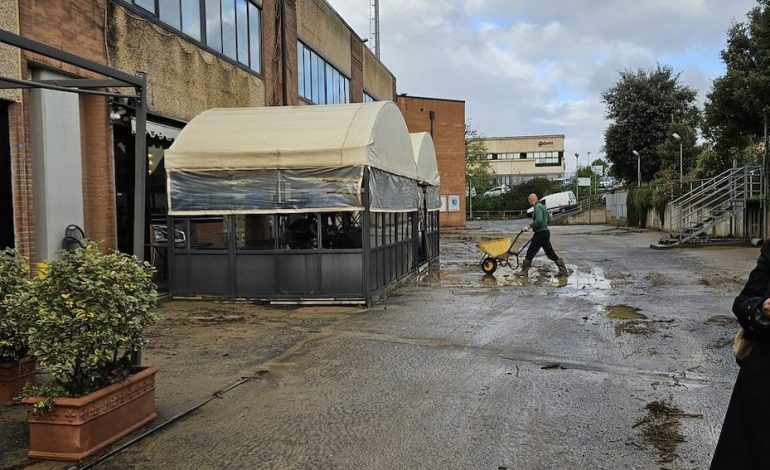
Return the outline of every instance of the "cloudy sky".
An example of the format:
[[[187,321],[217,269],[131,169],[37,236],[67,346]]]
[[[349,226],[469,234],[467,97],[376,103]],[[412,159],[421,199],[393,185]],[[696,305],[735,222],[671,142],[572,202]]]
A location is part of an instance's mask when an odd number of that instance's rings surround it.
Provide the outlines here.
[[[653,67],[657,62],[670,65],[681,74],[681,81],[697,90],[700,104],[714,79],[725,71],[719,55],[726,43],[726,32],[734,21],[744,21],[746,13],[756,4],[755,0],[380,0],[381,59],[397,78],[398,92],[418,96],[465,100],[467,120],[485,136],[565,134],[568,170],[575,170],[575,152],[581,155],[581,165],[586,165],[589,150],[592,160],[601,154],[606,123],[599,93],[616,82],[620,70]],[[362,38],[369,38],[369,0],[327,0]]]

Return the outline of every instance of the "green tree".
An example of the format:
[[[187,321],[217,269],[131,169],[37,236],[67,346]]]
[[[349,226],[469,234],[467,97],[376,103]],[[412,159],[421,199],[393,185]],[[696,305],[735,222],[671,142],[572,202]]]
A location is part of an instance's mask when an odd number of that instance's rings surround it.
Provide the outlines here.
[[[707,96],[704,108],[704,135],[713,145],[713,150],[722,156],[715,162],[723,165],[710,171],[718,173],[730,167],[733,159],[740,160],[740,156],[749,147],[762,141],[764,132],[764,119],[770,104],[770,0],[758,0],[758,5],[748,13],[746,22],[736,23],[729,29],[726,48],[722,51],[721,56],[726,68],[725,75],[715,80],[711,91]]]
[[[643,180],[649,180],[661,169],[661,162],[657,152],[659,145],[665,141],[672,122],[683,122],[693,128],[698,124],[699,113],[694,103],[696,96],[695,90],[679,83],[679,75],[674,73],[672,67],[658,64],[655,69],[620,72],[620,81],[602,93],[602,99],[606,106],[606,116],[611,123],[605,133],[605,151],[607,158],[612,164],[615,175],[628,181],[635,181],[637,177],[637,157],[631,152],[636,149],[641,155],[641,171]]]
[[[477,195],[495,185],[495,176],[492,171],[491,166],[487,157],[487,150],[481,134],[467,122],[465,128],[465,145],[466,167],[466,175],[472,182],[473,187],[476,187]]]

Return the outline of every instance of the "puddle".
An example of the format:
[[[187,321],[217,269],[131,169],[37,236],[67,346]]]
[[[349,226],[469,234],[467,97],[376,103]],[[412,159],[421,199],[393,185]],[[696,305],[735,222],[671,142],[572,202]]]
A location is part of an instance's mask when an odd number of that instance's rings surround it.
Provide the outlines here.
[[[705,324],[723,326],[728,326],[737,323],[737,321],[735,317],[723,315],[714,315],[708,319],[704,322]]]
[[[647,319],[646,315],[639,313],[641,309],[639,308],[626,305],[613,305],[606,308],[608,318],[616,320],[640,320]]]

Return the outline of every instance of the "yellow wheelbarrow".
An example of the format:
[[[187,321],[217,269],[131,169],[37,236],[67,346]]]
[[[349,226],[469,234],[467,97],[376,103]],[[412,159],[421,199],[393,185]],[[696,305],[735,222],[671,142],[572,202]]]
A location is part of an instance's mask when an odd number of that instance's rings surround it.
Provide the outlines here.
[[[515,238],[505,238],[482,242],[477,245],[484,255],[479,264],[482,270],[486,274],[490,274],[494,273],[499,265],[505,267],[510,267],[515,270],[519,265],[519,255],[529,244],[531,240],[527,240],[522,246],[518,240],[523,230],[517,234]],[[511,259],[515,259],[515,264],[514,266]]]

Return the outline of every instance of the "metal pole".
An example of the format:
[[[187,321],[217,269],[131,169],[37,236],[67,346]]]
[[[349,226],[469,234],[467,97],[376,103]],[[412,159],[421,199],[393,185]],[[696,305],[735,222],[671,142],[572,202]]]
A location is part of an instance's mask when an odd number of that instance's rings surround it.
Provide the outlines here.
[[[640,155],[637,151],[638,175],[638,182],[637,186],[640,187],[641,181],[641,176],[640,159]]]
[[[133,254],[141,260],[144,260],[145,242],[145,204],[147,148],[146,143],[146,118],[147,112],[146,73],[137,71],[136,76],[141,79],[143,84],[137,87],[137,93],[139,97],[136,104],[135,164],[134,179],[134,215],[133,238]]]
[[[764,113],[765,135],[765,150],[762,156],[762,198],[760,199],[762,202],[762,239],[767,239],[767,165],[767,110],[766,108]]]
[[[680,189],[681,189],[683,182],[683,156],[682,158],[683,152],[683,142],[681,138],[680,141]]]
[[[579,154],[575,152],[576,162],[576,173],[575,177],[576,185],[576,201],[579,207]]]
[[[472,190],[472,180],[469,175],[468,179],[469,181],[468,191],[469,199],[470,214],[469,218],[472,220],[473,216],[472,209],[473,200],[472,202],[473,197]]]

